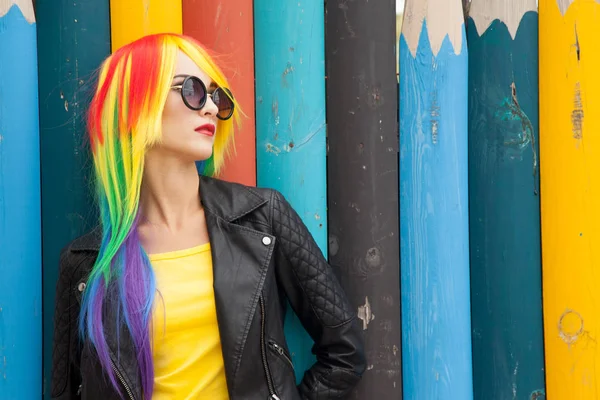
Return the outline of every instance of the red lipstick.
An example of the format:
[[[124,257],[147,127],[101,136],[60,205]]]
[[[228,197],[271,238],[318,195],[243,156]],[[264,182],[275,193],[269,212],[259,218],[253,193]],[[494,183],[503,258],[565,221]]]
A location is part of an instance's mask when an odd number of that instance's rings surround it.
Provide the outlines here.
[[[211,124],[205,124],[201,126],[200,126],[195,129],[195,131],[201,134],[209,136],[213,136],[215,132],[215,125]]]

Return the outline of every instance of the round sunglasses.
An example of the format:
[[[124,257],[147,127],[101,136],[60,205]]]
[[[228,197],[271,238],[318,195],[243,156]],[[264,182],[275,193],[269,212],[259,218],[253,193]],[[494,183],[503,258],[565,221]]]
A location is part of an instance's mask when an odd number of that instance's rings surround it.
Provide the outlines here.
[[[181,84],[171,86],[171,88],[180,91],[183,102],[189,109],[196,110],[200,110],[205,106],[208,96],[210,95],[213,101],[218,108],[217,118],[224,120],[230,119],[234,111],[234,105],[232,93],[229,89],[219,87],[209,94],[206,87],[200,78],[193,76],[187,76]]]

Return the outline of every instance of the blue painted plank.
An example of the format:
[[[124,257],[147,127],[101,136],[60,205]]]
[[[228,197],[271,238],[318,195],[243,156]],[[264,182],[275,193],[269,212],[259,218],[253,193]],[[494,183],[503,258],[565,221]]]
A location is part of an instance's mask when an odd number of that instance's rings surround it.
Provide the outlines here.
[[[0,17],[0,399],[39,399],[42,386],[41,366],[42,356],[42,291],[40,197],[40,165],[36,38],[36,26],[33,16],[31,3],[20,6],[13,5],[4,16]]]
[[[89,152],[86,128],[86,111],[95,89],[97,70],[104,58],[110,54],[109,0],[88,0],[75,2],[67,0],[35,0],[38,20],[38,48],[40,108],[40,127],[42,183],[43,300],[44,308],[43,324],[44,330],[44,399],[50,399],[50,393],[55,290],[58,274],[59,252],[71,240],[97,224],[96,207],[93,206],[91,176],[92,161]]]
[[[544,371],[544,347],[542,310],[538,127],[538,14],[532,10],[524,14],[513,13],[503,20],[490,18],[491,4],[477,0],[471,7],[475,18],[468,21],[469,61],[469,170],[471,279],[474,391],[475,399],[485,400],[504,399],[541,400],[545,392]],[[514,0],[512,10],[523,5],[523,0]],[[530,8],[535,9],[535,0],[528,0]],[[482,21],[494,20],[487,28]]]
[[[326,255],[327,241],[326,185],[325,102],[324,29],[324,2],[316,0],[284,1],[254,0],[256,99],[257,165],[257,186],[274,188],[282,192],[304,221],[322,250]],[[315,359],[310,352],[312,341],[290,309],[286,316],[285,330],[298,380],[302,378],[304,371],[314,363]]]
[[[456,26],[435,26],[433,37],[438,39],[438,43],[430,43],[427,23],[429,15],[405,21],[400,39],[400,226],[403,396],[407,400],[472,399],[468,224],[467,147],[467,55],[466,40],[459,0],[453,0],[460,15]],[[449,32],[459,32],[451,41],[448,35],[440,36],[439,31],[445,29]],[[435,13],[449,11],[430,5]],[[417,23],[422,26],[410,26]]]

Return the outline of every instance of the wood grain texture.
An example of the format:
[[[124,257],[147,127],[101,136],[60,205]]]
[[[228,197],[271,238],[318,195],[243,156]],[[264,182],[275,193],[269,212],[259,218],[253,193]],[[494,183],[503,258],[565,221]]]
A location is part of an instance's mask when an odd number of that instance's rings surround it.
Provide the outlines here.
[[[34,6],[32,0],[0,0],[0,18],[7,14],[9,10],[13,7],[17,7],[20,11],[25,20],[31,24],[35,23],[35,19]]]
[[[402,388],[400,339],[401,333],[400,315],[398,229],[398,182],[397,119],[398,105],[396,71],[396,56],[389,50],[395,46],[395,2],[391,0],[380,1],[374,4],[338,0],[327,2],[326,16],[328,148],[328,177],[329,247],[330,261],[341,277],[342,283],[362,322],[369,368],[350,398],[355,399],[379,398],[402,399]]]
[[[468,28],[469,60],[469,171],[470,251],[474,388],[474,397],[478,400],[506,399],[541,400],[545,398],[541,268],[538,123],[538,16],[536,11],[525,11],[535,7],[535,1],[512,0],[501,3],[484,0],[473,0]],[[483,32],[473,18],[492,22]]]
[[[42,270],[41,266],[40,165],[38,105],[38,86],[36,24],[28,21],[19,6],[14,6],[0,17],[0,397],[8,399],[39,398],[42,387],[42,378],[40,366],[42,361]]]
[[[96,88],[98,67],[110,53],[109,0],[88,0],[75,2],[68,0],[36,0],[38,38],[39,101],[41,160],[42,222],[42,239],[44,326],[44,386],[43,395],[45,400],[50,400],[50,394],[55,295],[60,251],[73,239],[97,225],[98,219],[93,200],[92,163],[86,127],[86,112]]]
[[[254,6],[256,90],[257,168],[257,186],[277,189],[285,196],[304,221],[323,253],[327,256],[327,221],[326,154],[324,16],[324,3],[319,1],[299,2],[289,2],[266,0],[254,0]],[[312,340],[289,307],[285,324],[285,331],[295,368],[297,380],[301,379],[304,373],[317,359],[311,354]]]
[[[600,4],[590,0],[575,0],[565,9],[559,6],[569,4],[553,0],[541,0],[540,5],[539,25],[540,51],[540,143],[543,277],[547,393],[549,399],[596,399],[600,390],[600,355],[598,351],[600,286],[600,210],[597,203],[600,198],[600,126],[600,23]]]
[[[430,19],[429,15],[423,20],[405,18],[399,45],[400,51],[400,226],[403,394],[405,399],[439,399],[449,397],[464,400],[473,399],[470,313],[467,160],[467,79],[468,58],[461,0],[444,1],[408,0],[407,7],[418,8],[426,4],[431,14],[444,13]],[[436,31],[461,32],[461,39],[454,42],[446,35],[443,39],[439,50],[432,49],[428,32],[431,25]],[[417,23],[422,28],[416,52],[412,52],[406,32],[413,32],[416,28]],[[446,18],[458,14],[460,18]]]

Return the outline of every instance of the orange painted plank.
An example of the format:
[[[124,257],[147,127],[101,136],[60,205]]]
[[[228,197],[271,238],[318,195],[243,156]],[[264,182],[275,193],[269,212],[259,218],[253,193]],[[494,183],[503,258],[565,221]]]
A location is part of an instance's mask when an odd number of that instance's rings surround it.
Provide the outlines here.
[[[235,150],[225,166],[220,178],[249,185],[256,185],[255,103],[254,78],[254,45],[253,22],[253,0],[240,0],[232,1],[220,0],[208,2],[204,0],[183,0],[183,33],[198,39],[207,49],[217,53],[217,62],[224,71],[230,83],[231,88],[244,114],[242,118],[242,126],[235,132]]]

